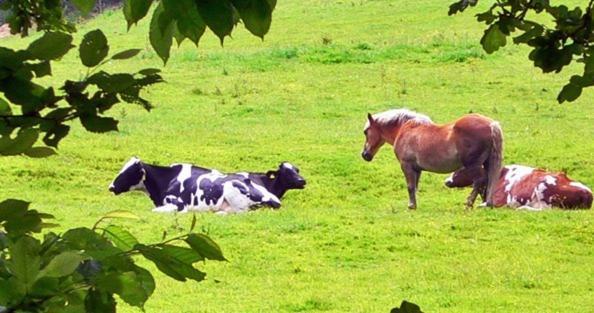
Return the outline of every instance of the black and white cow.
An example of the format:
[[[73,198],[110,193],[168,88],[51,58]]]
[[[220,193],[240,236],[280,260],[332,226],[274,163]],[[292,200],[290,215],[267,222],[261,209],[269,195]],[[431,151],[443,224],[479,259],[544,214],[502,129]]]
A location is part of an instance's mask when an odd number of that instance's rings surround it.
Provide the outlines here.
[[[110,191],[117,195],[121,193],[133,190],[139,190],[147,193],[156,207],[153,211],[159,212],[192,211],[209,211],[223,213],[232,213],[243,212],[255,207],[264,206],[279,208],[281,204],[280,199],[289,189],[303,189],[306,183],[305,179],[299,175],[299,169],[287,162],[281,163],[278,169],[262,173],[252,173],[244,172],[225,174],[213,169],[208,169],[188,164],[174,164],[165,167],[143,163],[140,159],[133,157],[125,165],[109,187]]]

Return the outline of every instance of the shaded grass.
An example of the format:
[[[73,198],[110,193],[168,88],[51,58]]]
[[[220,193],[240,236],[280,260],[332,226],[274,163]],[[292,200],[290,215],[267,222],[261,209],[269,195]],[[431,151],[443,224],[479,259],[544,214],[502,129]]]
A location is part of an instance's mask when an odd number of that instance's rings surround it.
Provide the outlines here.
[[[292,62],[319,64],[365,64],[378,63],[392,61],[433,64],[446,63],[465,63],[477,59],[485,59],[485,54],[476,44],[466,43],[467,44],[436,43],[425,45],[412,45],[400,44],[388,46],[376,46],[365,43],[360,43],[350,46],[329,43],[311,46],[299,46],[277,47],[249,53],[230,54],[223,52],[204,54],[194,50],[184,51],[172,58],[177,62],[199,62],[203,65],[218,68],[222,67],[226,69],[237,68],[243,71],[261,72],[271,70],[278,67],[287,66]]]

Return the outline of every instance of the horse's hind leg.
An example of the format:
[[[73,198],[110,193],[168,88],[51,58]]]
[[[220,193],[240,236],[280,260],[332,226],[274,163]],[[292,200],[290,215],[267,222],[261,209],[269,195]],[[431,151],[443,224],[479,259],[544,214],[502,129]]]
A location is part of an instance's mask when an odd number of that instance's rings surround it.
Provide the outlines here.
[[[401,164],[401,167],[407,182],[407,188],[409,196],[409,200],[408,209],[416,209],[417,205],[416,200],[416,192],[418,184],[420,177],[421,171],[416,169],[413,165],[409,164]]]
[[[472,208],[477,197],[480,193],[482,199],[484,200],[486,196],[485,197],[486,183],[486,177],[479,177],[474,180],[472,190],[466,201],[466,208],[468,209]]]

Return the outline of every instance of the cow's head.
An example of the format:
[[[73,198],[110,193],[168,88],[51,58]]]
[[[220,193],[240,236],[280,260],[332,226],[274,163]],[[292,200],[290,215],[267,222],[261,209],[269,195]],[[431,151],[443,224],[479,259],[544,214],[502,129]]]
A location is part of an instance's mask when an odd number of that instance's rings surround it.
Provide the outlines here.
[[[276,171],[270,171],[266,173],[269,179],[277,180],[280,185],[287,189],[302,189],[306,186],[306,181],[299,173],[299,169],[295,166],[288,162],[282,162],[279,167]]]
[[[136,157],[132,157],[123,167],[120,171],[118,175],[110,185],[108,190],[117,195],[121,193],[126,192],[132,190],[140,190],[144,189],[144,183],[143,183],[146,173],[146,172],[142,166],[142,162]]]
[[[471,167],[469,168],[463,168],[451,174],[444,182],[447,187],[454,188],[467,187],[472,186],[474,181],[481,178],[485,176],[484,169],[481,167]]]

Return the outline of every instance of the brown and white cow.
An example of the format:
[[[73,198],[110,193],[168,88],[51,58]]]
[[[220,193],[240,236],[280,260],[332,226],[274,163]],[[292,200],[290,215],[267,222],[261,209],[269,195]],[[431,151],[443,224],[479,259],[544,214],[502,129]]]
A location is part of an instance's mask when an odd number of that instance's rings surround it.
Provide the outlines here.
[[[581,183],[573,181],[563,172],[554,173],[540,169],[519,165],[510,165],[503,168],[499,179],[496,183],[493,198],[495,207],[508,206],[514,208],[541,209],[555,207],[566,209],[591,208],[593,200],[592,191]],[[472,186],[474,181],[485,177],[484,168],[479,168],[462,169],[451,174],[445,181],[445,185],[452,188]]]

